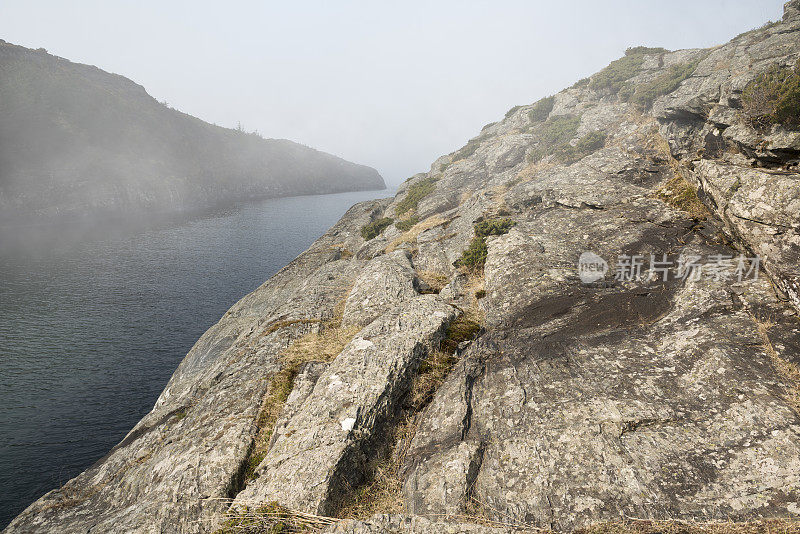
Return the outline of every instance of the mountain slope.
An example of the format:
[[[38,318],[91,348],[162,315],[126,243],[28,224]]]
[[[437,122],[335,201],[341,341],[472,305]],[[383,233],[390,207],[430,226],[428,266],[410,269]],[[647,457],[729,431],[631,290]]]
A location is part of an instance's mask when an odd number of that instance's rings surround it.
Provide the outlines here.
[[[256,135],[214,126],[160,104],[138,85],[128,79],[35,50],[0,42],[0,207],[4,218],[77,218],[89,215],[135,215],[205,209],[247,199],[385,188],[383,181],[375,170],[286,140],[263,139]]]
[[[800,57],[800,0],[787,3],[783,21],[708,50],[633,49],[603,71],[548,99],[514,109],[459,150],[435,161],[429,172],[412,177],[393,198],[358,204],[306,252],[236,305],[198,341],[176,371],[152,410],[104,460],[32,505],[10,525],[8,532],[134,530],[164,532],[209,532],[231,520],[230,531],[245,531],[249,521],[275,522],[282,509],[363,520],[338,522],[329,532],[508,532],[510,525],[568,531],[596,523],[634,518],[683,520],[680,529],[693,532],[692,522],[726,519],[744,521],[778,517],[796,524],[800,514],[800,305],[797,296],[800,243],[799,133],[795,122],[775,113],[792,94],[793,69]],[[788,84],[772,92],[782,105],[751,107],[759,86],[768,79]],[[759,276],[735,271],[737,257],[759,254],[763,262]],[[406,513],[371,517],[376,512]]]

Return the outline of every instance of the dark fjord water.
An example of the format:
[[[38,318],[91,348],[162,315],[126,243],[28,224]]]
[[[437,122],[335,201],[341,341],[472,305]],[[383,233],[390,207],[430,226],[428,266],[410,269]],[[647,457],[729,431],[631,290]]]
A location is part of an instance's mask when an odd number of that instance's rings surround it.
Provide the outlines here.
[[[0,529],[33,500],[71,478],[103,456],[150,409],[175,368],[201,334],[233,304],[298,255],[329,228],[353,203],[389,194],[375,191],[270,200],[176,225],[83,242],[30,253],[0,249]]]

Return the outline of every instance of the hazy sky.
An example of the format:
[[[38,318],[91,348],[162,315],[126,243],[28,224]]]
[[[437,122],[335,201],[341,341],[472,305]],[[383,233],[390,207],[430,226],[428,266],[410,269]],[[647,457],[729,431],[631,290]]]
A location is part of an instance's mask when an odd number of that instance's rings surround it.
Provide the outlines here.
[[[256,130],[265,136],[287,138],[377,168],[390,183],[398,183],[414,173],[427,170],[434,159],[459,147],[485,124],[499,119],[512,105],[530,103],[600,69],[634,45],[650,45],[675,49],[715,45],[782,15],[783,0],[590,0],[473,2],[465,0],[417,2],[346,1],[328,2],[81,0],[60,1],[0,0],[0,39],[34,48],[43,47],[54,54],[124,75],[143,85],[151,95],[185,112],[221,125]]]

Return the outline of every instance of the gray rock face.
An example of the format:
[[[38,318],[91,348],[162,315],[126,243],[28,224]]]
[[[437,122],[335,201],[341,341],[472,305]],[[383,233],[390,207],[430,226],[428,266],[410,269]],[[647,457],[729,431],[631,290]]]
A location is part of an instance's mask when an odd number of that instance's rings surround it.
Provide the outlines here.
[[[484,371],[480,360],[474,356],[477,347],[487,345],[482,338],[473,348],[472,352],[459,363],[452,376],[460,378],[448,380],[438,391],[431,405],[418,425],[415,437],[408,450],[408,460],[403,467],[403,491],[409,513],[420,515],[457,515],[463,513],[469,490],[473,485],[487,444],[470,431],[472,420],[472,391],[474,380]]]
[[[397,475],[406,514],[337,523],[330,532],[492,532],[491,527],[465,523],[464,514],[564,531],[626,516],[696,520],[800,516],[800,417],[798,283],[800,208],[798,132],[778,127],[757,133],[742,114],[742,91],[753,78],[773,64],[790,65],[800,56],[800,9],[797,1],[787,4],[784,22],[745,34],[716,49],[645,54],[640,72],[630,81],[634,89],[657,79],[673,66],[699,61],[695,72],[644,110],[608,90],[581,83],[556,95],[551,117],[571,115],[578,121],[571,144],[593,131],[606,134],[604,146],[568,160],[542,146],[547,122],[530,120],[531,106],[522,106],[488,127],[463,150],[436,160],[428,173],[413,177],[392,199],[356,205],[308,251],[233,308],[192,348],[152,411],[110,455],[78,478],[34,503],[10,525],[8,532],[209,532],[219,523],[225,497],[240,505],[273,501],[306,512],[332,514],[369,475],[368,461],[383,454],[422,358],[438,345],[460,310],[483,327],[476,339],[461,343],[456,362],[428,402],[418,407]],[[299,336],[341,316],[343,325],[361,329],[331,364],[314,363],[300,369],[254,481],[243,481],[267,379],[284,367],[281,352]],[[403,236],[393,226],[366,243],[359,229],[375,217],[391,216],[412,186],[431,178],[435,187],[415,208],[420,224]],[[507,233],[486,237],[488,253],[481,275],[454,266],[472,240],[476,221],[507,217],[516,223]],[[761,255],[760,277],[734,275],[711,259]],[[605,261],[608,269],[590,285],[581,281],[577,263],[585,251]],[[667,273],[649,270],[653,259],[672,264]],[[432,279],[440,280],[438,294],[419,295]],[[635,256],[642,269],[625,270]]]
[[[385,313],[361,330],[321,376],[301,407],[276,436],[268,453],[257,469],[258,478],[236,497],[236,504],[243,504],[278,501],[294,509],[319,514],[329,514],[348,489],[357,485],[370,451],[399,411],[399,401],[410,385],[411,378],[424,355],[441,341],[448,323],[454,319],[456,311],[433,295],[423,295]]]
[[[784,4],[784,13],[783,20],[786,21],[800,19],[800,2],[797,0],[793,0]]]
[[[800,309],[800,231],[800,182],[797,175],[760,169],[755,169],[725,162],[702,160],[695,167],[696,175],[701,182],[704,190],[717,207],[719,213],[731,230],[742,237],[766,261],[771,272],[796,307]]]
[[[418,294],[414,287],[416,276],[407,251],[395,251],[397,252],[377,257],[368,263],[357,279],[347,298],[343,314],[342,324],[346,326],[365,326],[381,315],[389,308],[413,298]]]

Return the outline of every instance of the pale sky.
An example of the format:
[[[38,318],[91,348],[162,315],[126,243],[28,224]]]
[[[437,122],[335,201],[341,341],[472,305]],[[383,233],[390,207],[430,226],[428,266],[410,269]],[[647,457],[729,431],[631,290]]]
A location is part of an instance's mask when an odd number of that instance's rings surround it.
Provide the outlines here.
[[[466,0],[381,2],[377,0],[324,2],[93,0],[0,0],[0,39],[32,48],[45,47],[50,53],[121,74],[144,86],[152,96],[199,118],[225,126],[257,130],[266,137],[286,138],[377,168],[391,185],[428,168],[434,159],[461,146],[486,123],[498,120],[513,105],[530,103],[555,92],[604,67],[630,46],[645,45],[673,49],[711,46],[725,42],[737,34],[781,17],[783,0],[654,0],[470,1]]]

